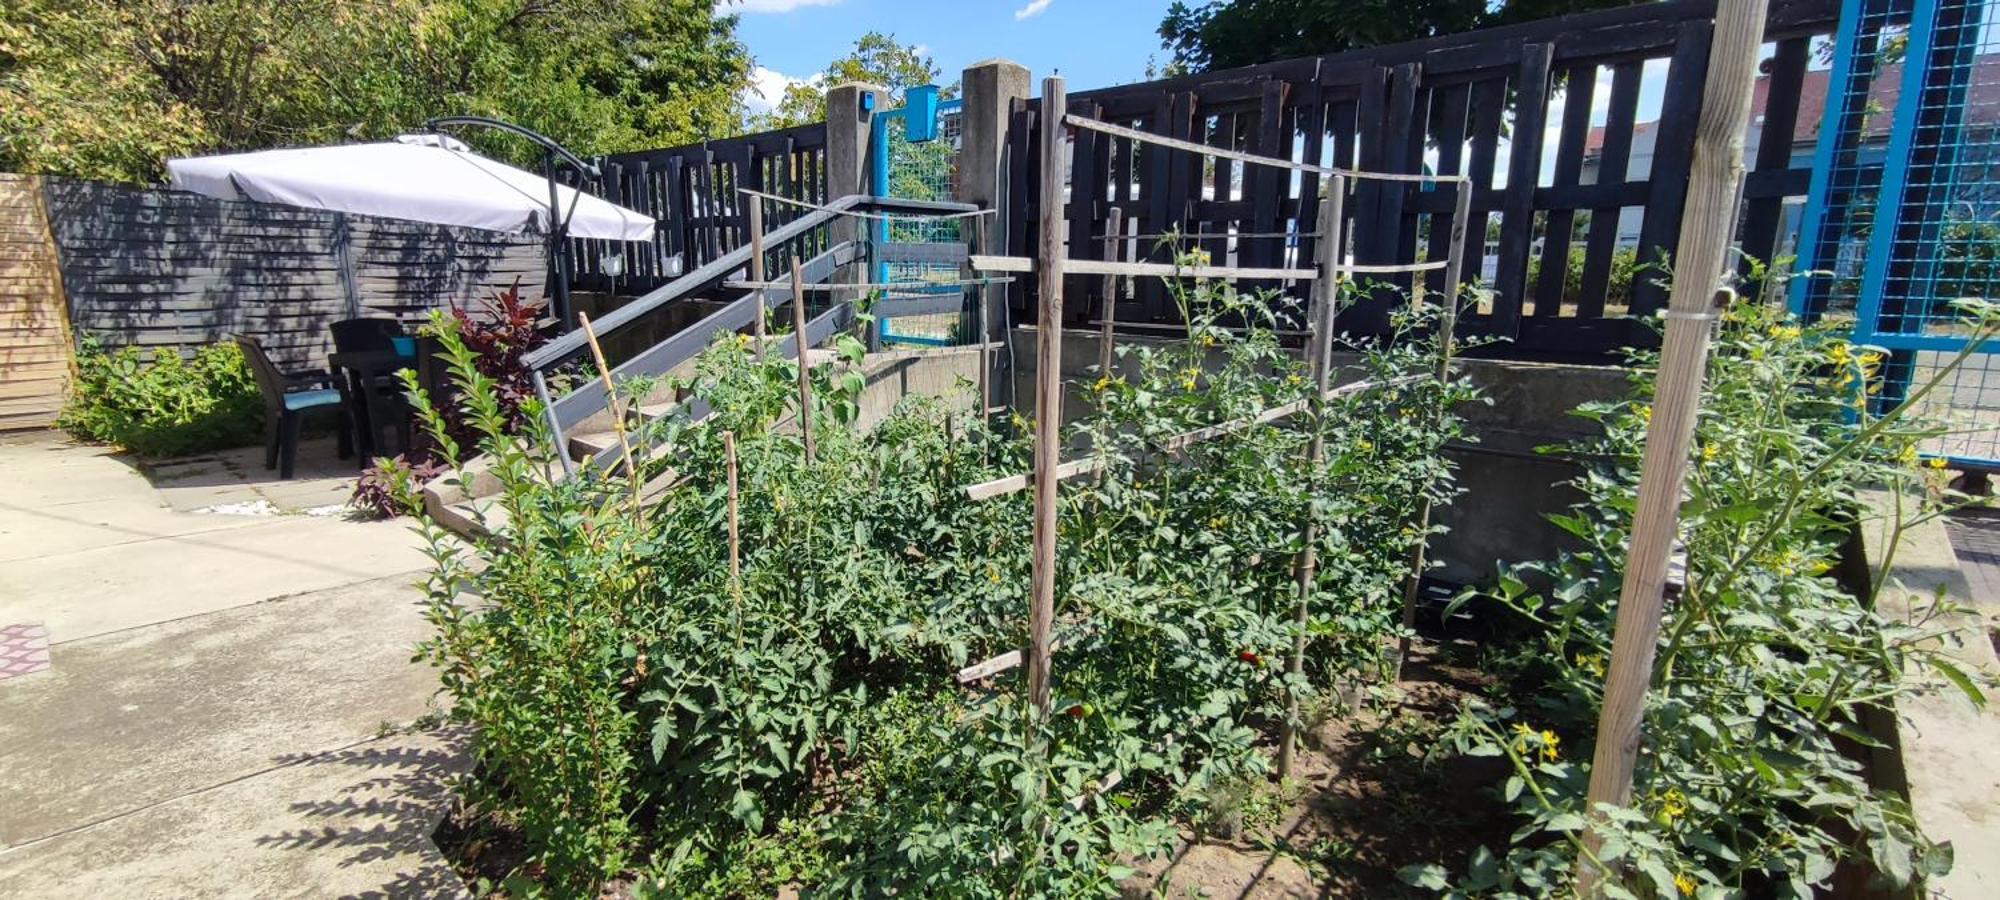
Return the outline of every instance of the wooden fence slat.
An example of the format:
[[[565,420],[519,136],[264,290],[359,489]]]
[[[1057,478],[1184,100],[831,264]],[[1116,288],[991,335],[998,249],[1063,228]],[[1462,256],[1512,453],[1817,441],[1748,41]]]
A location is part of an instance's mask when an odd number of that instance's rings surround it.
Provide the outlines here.
[[[1597,173],[1599,187],[1626,186],[1643,71],[1640,62],[1624,62],[1612,67],[1613,77],[1603,141]],[[1588,233],[1578,312],[1578,318],[1595,319],[1604,315],[1623,205],[1594,207]]]
[[[1638,263],[1647,265],[1670,253],[1678,239],[1693,154],[1696,127],[1702,104],[1702,87],[1706,79],[1712,21],[1695,20],[1681,23],[1669,68],[1648,181],[1651,190],[1638,243]],[[1666,292],[1659,279],[1651,274],[1635,278],[1631,293],[1630,314],[1648,316],[1665,304]]]
[[[1564,110],[1552,183],[1558,186],[1574,185],[1580,182],[1596,81],[1596,65],[1569,68],[1565,74]],[[1537,316],[1555,316],[1560,314],[1567,283],[1568,260],[1576,213],[1571,208],[1550,208],[1547,214],[1538,284],[1530,286],[1534,296],[1533,314]]]
[[[1526,288],[1526,264],[1533,237],[1534,222],[1533,187],[1539,178],[1553,44],[1541,43],[1524,46],[1515,83],[1515,118],[1512,124],[1510,153],[1493,296],[1491,334],[1512,338],[1518,334]]]

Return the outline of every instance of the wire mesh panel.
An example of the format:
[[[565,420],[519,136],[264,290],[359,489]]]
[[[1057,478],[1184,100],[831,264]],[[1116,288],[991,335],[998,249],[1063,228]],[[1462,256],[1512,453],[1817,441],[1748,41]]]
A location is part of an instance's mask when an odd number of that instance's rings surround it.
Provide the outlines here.
[[[907,139],[909,107],[878,113],[873,128],[874,190],[880,195],[909,199],[948,201],[956,199],[963,101],[951,100],[937,104],[935,138],[915,143]],[[939,283],[935,288],[916,286],[886,290],[883,299],[964,298],[964,289],[956,285],[963,275],[957,262],[926,262],[898,259],[879,263],[876,274],[879,282],[893,284]],[[878,332],[882,342],[927,345],[955,345],[964,333],[965,318],[961,311],[878,317]],[[877,244],[964,244],[970,227],[965,219],[911,219],[876,223]]]
[[[1850,0],[1835,50],[1828,114],[1817,152],[1816,180],[1807,210],[1803,264],[1828,275],[1807,280],[1794,296],[1795,306],[1809,315],[1854,319],[1856,339],[1889,351],[1875,402],[1881,409],[1903,401],[1913,386],[1943,378],[1922,412],[1950,423],[1954,432],[1924,449],[1971,465],[2000,465],[2000,366],[1982,346],[1956,371],[1942,372],[1965,345],[1968,329],[1952,303],[1962,297],[2000,297],[2000,117],[2000,36],[1990,0]]]

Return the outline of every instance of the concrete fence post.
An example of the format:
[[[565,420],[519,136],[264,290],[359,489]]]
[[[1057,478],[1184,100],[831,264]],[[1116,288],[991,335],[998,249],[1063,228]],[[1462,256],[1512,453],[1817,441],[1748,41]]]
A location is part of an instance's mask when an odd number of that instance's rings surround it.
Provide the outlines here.
[[[887,89],[876,85],[850,82],[834,86],[827,91],[826,100],[828,202],[850,195],[872,193],[869,181],[869,151],[874,114],[884,109],[888,101]],[[831,239],[835,244],[862,239],[866,234],[859,219],[842,216],[831,225]],[[867,281],[868,266],[849,266],[842,280],[851,283],[862,283]]]
[[[957,200],[990,209],[1005,210],[1007,188],[1005,151],[1014,102],[1030,97],[1031,81],[1028,68],[1003,58],[977,62],[962,71],[961,141],[957,164]],[[1007,317],[1003,314],[1007,292],[1003,286],[975,287],[987,343],[1007,340]],[[983,218],[979,227],[970,229],[972,253],[998,255],[1008,252],[1007,231],[1003,213]],[[996,354],[993,358],[1004,371],[998,373],[988,372],[989,383],[1005,386],[1005,400],[1012,401],[1011,354]]]

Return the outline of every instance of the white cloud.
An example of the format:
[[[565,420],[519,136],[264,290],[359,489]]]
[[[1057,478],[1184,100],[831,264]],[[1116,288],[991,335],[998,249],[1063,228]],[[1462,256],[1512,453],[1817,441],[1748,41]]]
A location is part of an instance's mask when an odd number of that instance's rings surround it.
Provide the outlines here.
[[[1014,12],[1014,18],[1018,21],[1034,17],[1045,11],[1054,0],[1031,0],[1028,4]]]
[[[794,84],[816,84],[824,79],[823,73],[804,78],[794,77],[763,66],[756,66],[751,75],[751,86],[745,90],[743,98],[746,107],[751,114],[761,114],[769,112],[781,102],[788,87]]]
[[[837,5],[842,0],[721,0],[716,7],[716,11],[724,14],[738,12],[751,14],[768,13],[786,13],[804,7]]]

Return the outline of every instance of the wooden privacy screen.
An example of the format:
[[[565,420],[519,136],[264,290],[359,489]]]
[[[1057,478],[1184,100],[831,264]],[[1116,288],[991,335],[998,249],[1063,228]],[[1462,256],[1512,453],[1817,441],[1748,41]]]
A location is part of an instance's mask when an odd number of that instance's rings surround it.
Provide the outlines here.
[[[1714,0],[1674,0],[1332,55],[1071,94],[1069,112],[1176,138],[1264,155],[1379,172],[1467,174],[1473,182],[1464,279],[1484,279],[1492,294],[1463,318],[1463,332],[1511,338],[1516,353],[1594,355],[1654,341],[1650,328],[1621,316],[1660,309],[1666,290],[1645,273],[1633,278],[1620,250],[1620,217],[1640,262],[1670,253],[1677,239],[1705,73]],[[1313,226],[1324,180],[1079,130],[1073,143],[1064,220],[1070,258],[1104,259],[1104,225],[1112,208],[1122,211],[1129,259],[1172,261],[1151,236],[1175,229],[1189,236],[1181,246],[1239,266],[1301,265],[1315,257]],[[1758,125],[1763,134],[1746,180],[1740,240],[1746,253],[1766,260],[1789,247],[1783,203],[1806,194],[1810,154],[1794,163],[1794,137],[1812,37],[1832,32],[1839,13],[1834,0],[1775,0],[1767,33],[1776,55],[1766,63]],[[1347,206],[1356,264],[1401,264],[1444,257],[1454,198],[1447,187],[1363,181]],[[1011,112],[1004,228],[1010,253],[1024,254],[1036,245],[1039,101],[1027,101]],[[1178,324],[1179,312],[1157,279],[1139,279],[1115,311],[1119,322]],[[1344,312],[1338,327],[1357,334],[1383,335],[1398,293],[1378,289]],[[1077,322],[1097,313],[1106,279],[1071,277],[1065,285],[1065,315]],[[1665,69],[1658,120],[1639,122],[1641,83],[1650,62]],[[1032,285],[1024,279],[1009,290],[1016,317],[1033,320]],[[1442,273],[1430,273],[1425,288],[1443,290]],[[1409,288],[1408,274],[1390,282]]]
[[[680,258],[680,272],[690,272],[749,241],[748,201],[737,189],[747,188],[816,203],[829,201],[826,177],[826,127],[822,122],[797,127],[674,148],[611,155],[597,159],[603,177],[585,189],[610,201],[653,216],[659,226],[651,244],[618,244],[602,241],[577,240],[577,287],[582,290],[640,294],[672,281],[671,261]],[[783,226],[804,210],[774,204],[766,209],[766,230]],[[624,275],[615,278],[604,273],[603,256],[613,251],[624,253]],[[827,250],[824,234],[811,246],[797,248],[808,259]]]
[[[55,250],[50,240],[36,177],[0,173],[0,431],[50,427],[63,405],[70,363],[69,340]]]
[[[184,192],[139,189],[72,179],[44,179],[44,190],[72,321],[77,332],[101,336],[108,344],[193,347],[236,333],[257,337],[282,367],[320,367],[331,348],[329,323],[358,315],[395,317],[410,323],[453,303],[470,305],[519,280],[530,297],[542,295],[546,266],[541,238],[243,201],[226,201]]]

